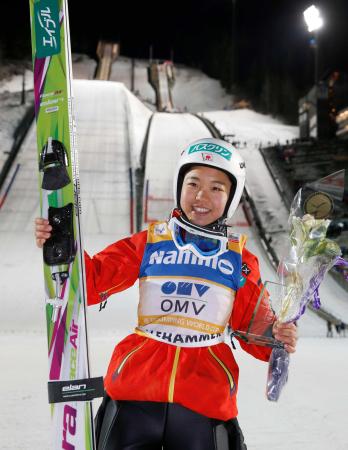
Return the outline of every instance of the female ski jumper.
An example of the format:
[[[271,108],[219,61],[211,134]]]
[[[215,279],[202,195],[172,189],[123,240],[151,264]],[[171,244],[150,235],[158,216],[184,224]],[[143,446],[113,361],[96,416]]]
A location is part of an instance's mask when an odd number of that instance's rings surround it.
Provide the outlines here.
[[[138,323],[134,333],[126,337],[115,347],[104,382],[107,394],[114,400],[126,400],[176,403],[208,417],[226,421],[237,416],[238,366],[228,345],[224,343],[224,330],[228,324],[235,330],[246,330],[262,287],[257,258],[244,247],[246,236],[230,237],[227,251],[221,255],[208,260],[200,259],[189,251],[179,251],[173,241],[166,222],[159,222],[150,225],[148,229],[113,244],[92,258],[86,254],[88,305],[100,303],[110,296],[131,286],[139,279],[140,299],[138,309]],[[271,349],[240,341],[242,348],[258,359],[268,361]]]

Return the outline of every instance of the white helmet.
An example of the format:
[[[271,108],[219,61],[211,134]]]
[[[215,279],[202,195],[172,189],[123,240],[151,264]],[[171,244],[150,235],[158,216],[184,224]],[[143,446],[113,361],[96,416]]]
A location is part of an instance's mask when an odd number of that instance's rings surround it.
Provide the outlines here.
[[[245,163],[238,151],[229,143],[223,140],[214,138],[207,138],[197,140],[188,145],[182,152],[176,170],[174,177],[174,198],[176,206],[180,209],[180,202],[181,192],[184,176],[191,165],[201,165],[210,166],[222,170],[228,175],[232,182],[230,196],[227,202],[223,218],[230,219],[236,210],[240,201],[243,191],[245,183]]]

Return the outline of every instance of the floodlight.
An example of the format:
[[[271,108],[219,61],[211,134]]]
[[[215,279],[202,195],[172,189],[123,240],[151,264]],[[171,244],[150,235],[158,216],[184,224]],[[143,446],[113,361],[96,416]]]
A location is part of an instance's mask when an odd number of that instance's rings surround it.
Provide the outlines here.
[[[316,6],[312,5],[310,7],[306,9],[303,13],[305,21],[307,25],[309,33],[310,32],[312,32],[321,28],[323,24],[323,20],[321,16],[320,15],[320,11]]]

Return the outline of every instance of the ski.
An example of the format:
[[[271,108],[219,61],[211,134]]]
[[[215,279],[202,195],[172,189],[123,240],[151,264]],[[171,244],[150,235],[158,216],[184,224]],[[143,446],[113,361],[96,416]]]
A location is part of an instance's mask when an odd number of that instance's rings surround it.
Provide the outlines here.
[[[52,448],[68,450],[94,450],[95,444],[91,399],[103,396],[103,377],[90,378],[86,321],[86,297],[84,261],[80,217],[79,179],[72,97],[72,72],[67,0],[30,0],[30,11],[37,139],[39,185],[41,217],[47,218],[52,226],[52,236],[45,242],[43,253],[49,369],[48,395],[51,406],[51,419],[53,431]]]

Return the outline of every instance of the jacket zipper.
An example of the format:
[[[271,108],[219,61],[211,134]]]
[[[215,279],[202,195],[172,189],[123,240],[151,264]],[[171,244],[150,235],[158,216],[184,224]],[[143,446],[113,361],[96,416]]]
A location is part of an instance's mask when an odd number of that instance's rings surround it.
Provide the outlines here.
[[[176,376],[181,348],[180,347],[176,347],[173,364],[172,369],[169,386],[168,395],[168,401],[173,404],[174,392],[175,380]]]
[[[107,300],[109,296],[109,291],[110,291],[118,286],[119,285],[116,285],[104,291],[98,293],[100,300],[101,300],[99,304],[99,311],[100,311],[105,308],[106,304],[107,304]]]
[[[230,389],[230,393],[231,395],[235,387],[235,385],[233,377],[231,373],[228,369],[227,367],[222,361],[213,351],[211,347],[208,347],[208,350],[215,360],[217,361],[224,371],[228,379]]]
[[[117,287],[119,285],[116,285],[104,291],[100,292],[98,293],[100,294],[98,294],[102,302],[106,301],[109,296],[109,291],[110,291]]]
[[[139,350],[142,348],[147,341],[147,339],[144,341],[132,350],[123,358],[121,362],[118,366],[113,373],[112,377],[112,381],[116,381],[114,380],[118,377],[127,361]]]

